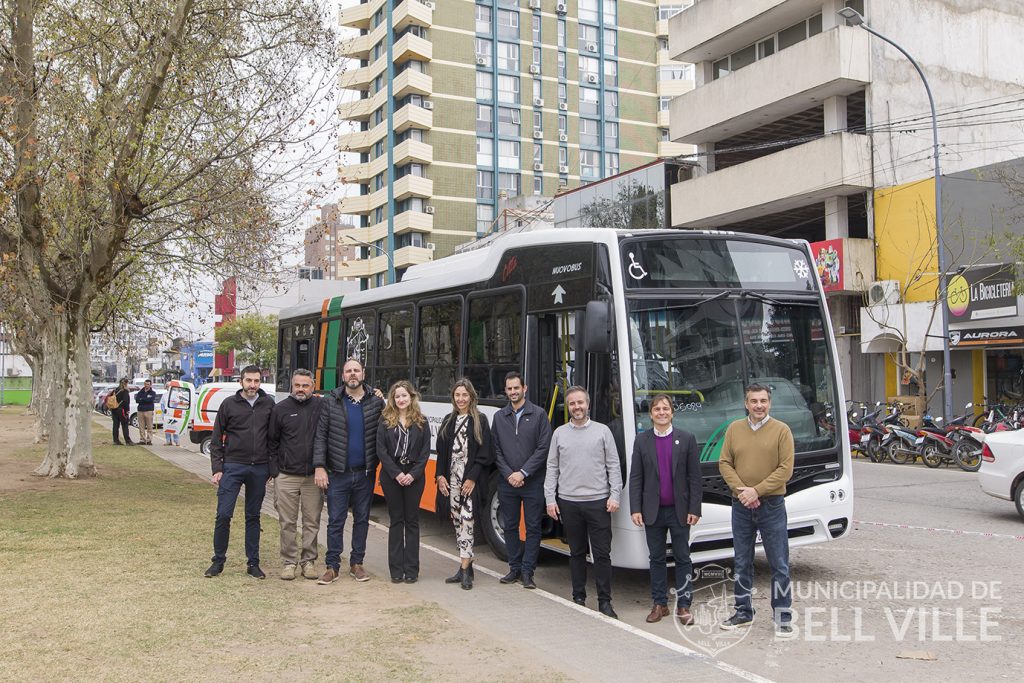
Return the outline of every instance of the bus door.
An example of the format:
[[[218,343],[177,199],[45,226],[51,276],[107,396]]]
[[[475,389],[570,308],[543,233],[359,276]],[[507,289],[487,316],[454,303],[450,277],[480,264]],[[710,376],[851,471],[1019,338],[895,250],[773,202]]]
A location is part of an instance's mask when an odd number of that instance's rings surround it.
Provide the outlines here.
[[[566,389],[577,382],[574,376],[575,364],[575,351],[573,347],[573,331],[575,327],[575,316],[571,310],[528,316],[528,345],[534,345],[528,355],[527,380],[531,400],[546,411],[553,429],[568,421],[568,414],[564,396]]]

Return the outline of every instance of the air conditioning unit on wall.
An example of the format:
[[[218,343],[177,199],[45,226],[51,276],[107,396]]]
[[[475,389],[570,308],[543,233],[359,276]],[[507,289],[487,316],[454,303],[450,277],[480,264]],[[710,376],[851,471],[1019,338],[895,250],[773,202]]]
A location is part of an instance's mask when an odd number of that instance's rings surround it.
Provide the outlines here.
[[[872,305],[895,304],[900,302],[900,283],[896,280],[883,280],[870,283],[867,293],[868,304]]]

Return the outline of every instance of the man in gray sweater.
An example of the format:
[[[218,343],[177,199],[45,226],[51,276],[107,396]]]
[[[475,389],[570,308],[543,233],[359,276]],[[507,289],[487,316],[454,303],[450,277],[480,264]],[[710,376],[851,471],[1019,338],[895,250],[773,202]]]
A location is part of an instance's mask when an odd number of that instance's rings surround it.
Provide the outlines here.
[[[589,419],[590,396],[582,386],[571,386],[565,394],[571,421],[554,430],[549,449],[545,482],[545,497],[548,515],[562,522],[570,550],[570,564],[573,598],[578,605],[585,605],[586,597],[587,567],[586,557],[588,548],[592,550],[599,611],[612,618],[618,618],[611,604],[611,513],[619,510],[622,481],[620,462],[612,434],[608,427]]]

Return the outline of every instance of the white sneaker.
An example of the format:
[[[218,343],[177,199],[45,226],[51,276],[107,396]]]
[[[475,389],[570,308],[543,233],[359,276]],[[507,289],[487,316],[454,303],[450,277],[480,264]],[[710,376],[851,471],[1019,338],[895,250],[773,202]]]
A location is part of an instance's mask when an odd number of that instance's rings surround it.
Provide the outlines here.
[[[283,580],[293,580],[296,578],[296,574],[297,566],[294,564],[286,564],[282,569],[279,576]]]

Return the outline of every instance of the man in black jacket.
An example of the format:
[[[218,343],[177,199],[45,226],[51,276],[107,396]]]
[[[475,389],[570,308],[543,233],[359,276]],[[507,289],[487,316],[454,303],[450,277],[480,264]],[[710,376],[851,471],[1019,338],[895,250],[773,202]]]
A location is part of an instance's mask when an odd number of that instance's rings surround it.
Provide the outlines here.
[[[527,387],[518,371],[506,374],[505,391],[510,403],[495,415],[492,427],[492,444],[499,472],[498,491],[509,568],[509,572],[499,580],[506,585],[520,580],[525,588],[536,589],[533,576],[539,553],[542,520],[545,512],[544,484],[549,446],[552,432],[548,418],[542,409],[526,399]],[[525,544],[519,540],[520,506],[525,516],[526,535]]]
[[[265,575],[259,565],[260,515],[267,485],[272,477],[276,476],[276,464],[270,460],[268,450],[269,419],[275,401],[260,388],[261,370],[255,366],[247,366],[242,370],[241,381],[242,388],[235,395],[224,400],[216,416],[211,442],[212,481],[219,487],[212,562],[205,574],[206,578],[218,576],[223,570],[229,539],[231,520],[237,498],[243,484],[245,488],[245,549],[247,560],[247,573],[254,578],[264,579]]]
[[[353,511],[353,524],[350,558],[350,576],[361,582],[370,578],[363,568],[369,522],[369,514],[378,460],[376,452],[376,431],[384,403],[364,381],[364,368],[359,360],[350,357],[343,366],[343,384],[324,398],[314,440],[313,457],[316,485],[326,491],[328,513],[326,569],[317,584],[324,585],[332,583],[339,577],[344,528],[350,503]]]
[[[301,575],[308,579],[316,579],[315,562],[318,555],[318,536],[324,499],[323,492],[315,483],[312,454],[314,437],[323,401],[313,394],[314,384],[313,374],[307,369],[296,369],[291,378],[291,395],[274,406],[271,413],[269,432],[270,460],[275,463],[278,474],[274,485],[275,503],[279,518],[282,567],[280,579],[294,580],[301,561]],[[300,558],[296,540],[296,532],[300,507],[302,518],[302,545]]]
[[[152,445],[152,440],[154,421],[155,404],[157,397],[156,393],[152,387],[152,381],[147,379],[144,382],[143,388],[137,392],[135,398],[137,406],[136,412],[139,432],[140,432],[140,443],[148,445]]]

